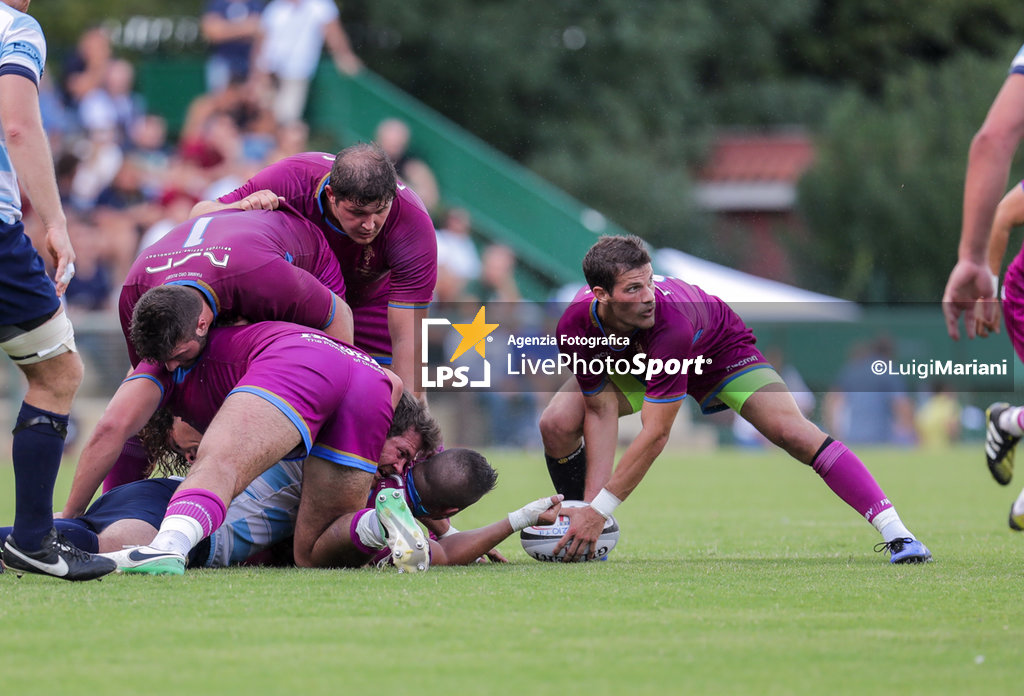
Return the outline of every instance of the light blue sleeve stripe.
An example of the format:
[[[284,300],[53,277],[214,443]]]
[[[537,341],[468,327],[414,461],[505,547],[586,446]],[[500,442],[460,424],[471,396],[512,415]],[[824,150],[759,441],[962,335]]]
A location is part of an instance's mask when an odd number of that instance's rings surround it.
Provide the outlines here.
[[[368,472],[373,473],[378,469],[376,464],[358,456],[340,452],[324,447],[315,444],[310,451],[310,455],[318,457],[336,464]]]
[[[123,383],[138,379],[147,379],[153,382],[160,390],[161,394],[161,398],[163,398],[165,390],[163,385],[155,376],[147,374],[135,374],[137,375],[132,375],[123,380]]]

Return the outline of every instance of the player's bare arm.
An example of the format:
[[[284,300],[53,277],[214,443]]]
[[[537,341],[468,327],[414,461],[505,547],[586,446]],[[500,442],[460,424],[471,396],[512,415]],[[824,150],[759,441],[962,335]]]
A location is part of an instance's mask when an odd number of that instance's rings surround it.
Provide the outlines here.
[[[486,526],[472,530],[458,532],[437,541],[431,541],[431,564],[436,565],[466,565],[474,562],[515,532],[532,525],[549,525],[555,522],[561,508],[562,495],[556,495],[549,498],[536,501],[512,513],[506,518]],[[514,525],[513,520],[522,520]],[[522,525],[519,530],[515,528]],[[546,508],[541,507],[546,504]]]
[[[1002,272],[1003,262],[1010,235],[1014,228],[1024,224],[1024,188],[1018,183],[1009,190],[997,206],[989,239],[988,256],[989,268],[995,279],[999,278]],[[997,297],[993,300],[979,300],[977,311],[978,316],[976,330],[978,336],[987,337],[990,331],[999,332],[1001,319],[1000,304]],[[998,279],[995,285],[998,289]]]
[[[971,338],[975,337],[976,305],[977,299],[994,297],[994,288],[987,262],[988,241],[996,206],[1005,189],[1014,152],[1024,133],[1024,75],[1010,74],[993,103],[983,124],[972,140],[965,179],[962,228],[957,263],[950,275],[943,296],[943,310],[949,335],[955,339],[959,338],[959,316],[964,315],[966,334]]]
[[[418,398],[422,400],[424,396],[423,392],[415,390],[416,381],[415,376],[415,332],[420,323],[420,319],[426,315],[425,310],[389,306],[387,310],[388,326],[392,344],[392,362],[391,369],[401,377],[405,385]]]
[[[258,209],[269,210],[277,209],[283,199],[272,191],[264,189],[255,192],[237,201],[230,203],[225,203],[215,200],[204,200],[194,205],[190,213],[191,218],[225,209],[254,210]]]
[[[642,427],[640,433],[627,449],[604,489],[621,502],[636,488],[667,443],[671,428],[682,401],[664,403],[645,402],[641,411]],[[582,560],[585,553],[595,548],[606,518],[592,506],[572,510],[570,527],[555,549],[556,554],[566,547],[566,561]]]
[[[140,378],[123,382],[110,401],[83,450],[76,467],[71,489],[63,510],[64,517],[74,517],[82,515],[105,477],[117,459],[126,441],[140,431],[157,410],[161,397],[160,388],[150,379]]]
[[[61,297],[73,275],[72,266],[75,254],[68,235],[66,218],[61,204],[53,167],[53,158],[43,126],[39,107],[37,87],[33,81],[19,74],[0,75],[0,119],[8,151],[20,184],[44,225],[46,250],[54,267],[57,295]]]
[[[350,344],[354,344],[354,322],[352,310],[345,300],[335,295],[336,300],[334,316],[331,324],[324,328],[324,332],[333,337]]]
[[[587,469],[584,498],[589,501],[606,485],[612,474],[615,454],[618,442],[618,420],[619,416],[618,391],[608,385],[596,394],[584,396],[584,421],[583,426],[584,440],[587,444]]]

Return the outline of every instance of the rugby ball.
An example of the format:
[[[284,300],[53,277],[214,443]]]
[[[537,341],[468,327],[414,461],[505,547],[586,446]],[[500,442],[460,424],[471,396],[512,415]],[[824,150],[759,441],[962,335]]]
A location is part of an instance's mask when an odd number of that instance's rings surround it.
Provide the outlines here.
[[[551,525],[527,527],[520,532],[520,538],[522,546],[526,553],[538,561],[551,562],[563,562],[565,554],[565,548],[561,549],[558,555],[554,555],[554,548],[559,541],[569,528],[570,521],[569,517],[560,514],[555,523]],[[613,515],[605,523],[602,533],[598,539],[597,558],[602,560],[616,545],[620,534],[619,527]],[[563,501],[562,507],[585,507],[589,504],[581,501]]]

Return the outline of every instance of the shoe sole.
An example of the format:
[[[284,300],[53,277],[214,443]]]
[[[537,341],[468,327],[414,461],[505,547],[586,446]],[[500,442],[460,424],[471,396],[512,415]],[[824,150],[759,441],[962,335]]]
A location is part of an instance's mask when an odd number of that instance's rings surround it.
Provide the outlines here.
[[[1001,460],[995,461],[989,454],[989,433],[998,427],[994,424],[993,411],[998,410],[1000,414],[1010,404],[1001,402],[993,405],[986,409],[986,435],[985,444],[987,465],[994,480],[1001,485],[1007,485],[1011,482],[1013,474],[1015,449],[1017,442],[1012,444]],[[1005,442],[1013,437],[1000,433]],[[993,442],[993,449],[996,449]]]
[[[118,568],[117,573],[128,574],[165,575],[174,575],[179,576],[184,574],[184,565],[180,559],[174,558],[167,558],[165,559],[157,559],[132,567]]]
[[[914,556],[892,561],[893,564],[922,564],[932,562],[932,558],[929,554],[928,556]]]
[[[383,491],[378,495],[377,504],[378,519],[387,529],[388,535],[386,540],[392,553],[391,560],[400,573],[409,572],[424,572],[429,569],[429,554],[428,545],[419,527],[411,517],[407,520],[386,505],[389,495],[395,500],[401,501],[401,492],[391,488],[391,492]]]

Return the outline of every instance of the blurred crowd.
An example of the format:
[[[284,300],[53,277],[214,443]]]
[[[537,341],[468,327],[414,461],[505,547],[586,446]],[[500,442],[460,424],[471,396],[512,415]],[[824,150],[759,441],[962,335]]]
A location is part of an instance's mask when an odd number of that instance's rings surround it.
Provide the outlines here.
[[[306,1],[278,0],[261,9],[257,0],[212,0],[201,24],[211,50],[206,70],[207,90],[191,101],[179,133],[170,136],[165,118],[149,111],[135,87],[134,65],[117,55],[103,26],[87,28],[62,66],[49,66],[41,87],[44,123],[51,141],[59,185],[78,258],[78,274],[68,291],[68,302],[76,310],[109,309],[137,252],[186,219],[196,201],[215,198],[236,188],[258,170],[283,157],[310,150],[309,128],[301,118],[307,87],[289,89],[302,95],[288,108],[281,107],[285,82],[301,79],[283,68],[258,69],[249,59],[264,16],[278,5],[318,5]],[[516,262],[509,249],[477,251],[486,244],[473,237],[468,213],[460,209],[443,211],[438,183],[430,167],[409,151],[410,129],[401,119],[389,118],[379,123],[375,139],[394,160],[402,178],[420,195],[434,218],[443,261],[438,291],[448,302],[482,293],[489,297],[518,297],[513,278],[508,277]],[[361,66],[344,39],[334,55],[339,68],[354,73]],[[28,213],[25,222],[38,240],[38,220]],[[326,24],[344,36],[336,17]],[[278,28],[287,23],[278,18],[271,25]],[[272,46],[272,36],[264,32],[263,39]],[[318,60],[321,42],[312,61]]]

